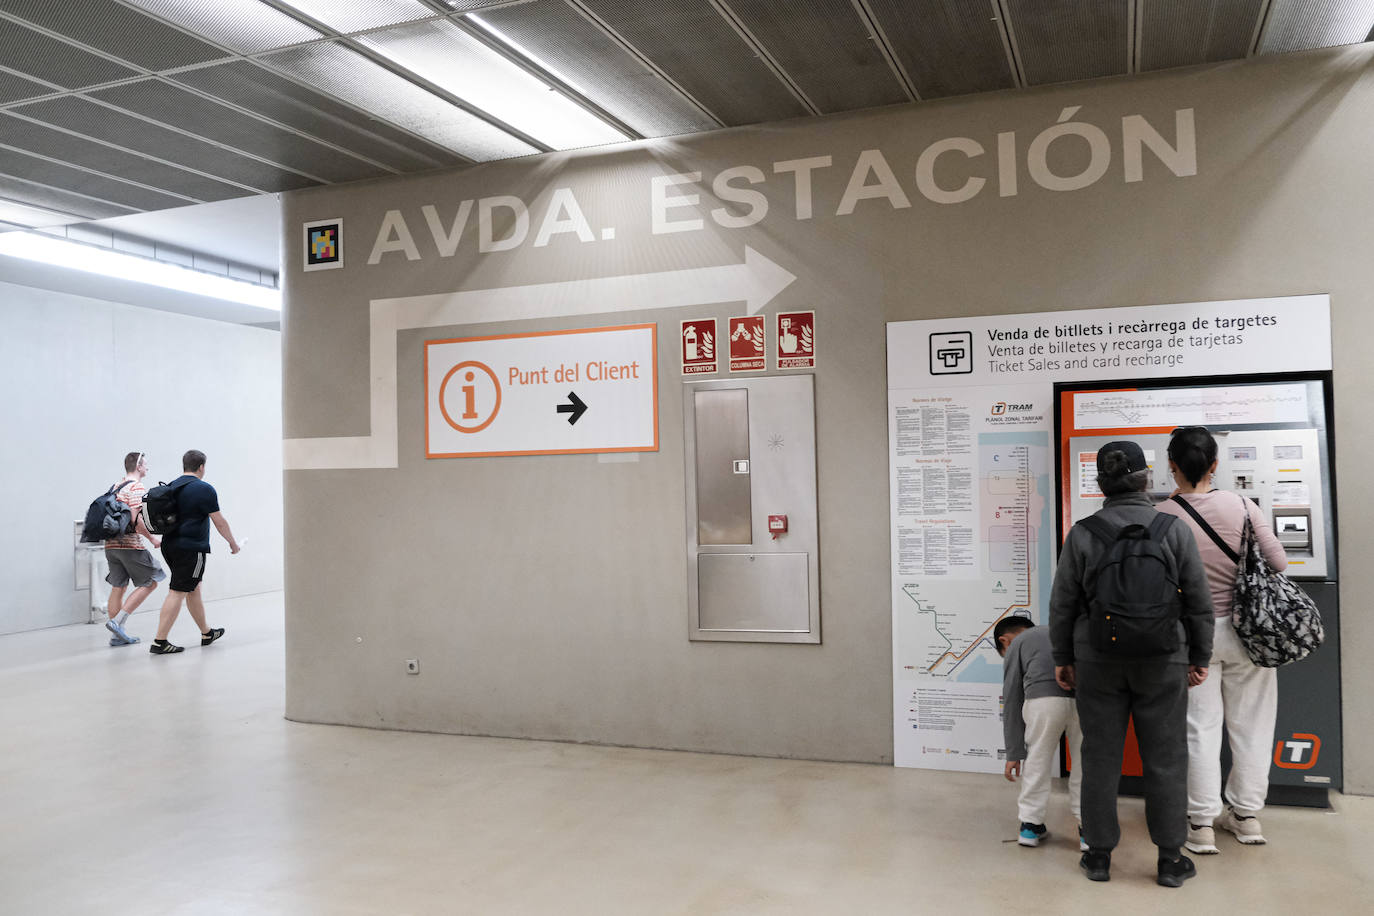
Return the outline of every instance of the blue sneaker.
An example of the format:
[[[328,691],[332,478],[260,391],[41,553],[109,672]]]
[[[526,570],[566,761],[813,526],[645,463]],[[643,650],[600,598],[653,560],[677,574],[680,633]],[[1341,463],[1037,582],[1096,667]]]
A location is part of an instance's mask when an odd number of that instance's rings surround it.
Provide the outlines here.
[[[1027,847],[1037,847],[1041,841],[1049,837],[1049,833],[1045,825],[1021,822],[1017,840],[1018,844]]]
[[[1080,824],[1078,830],[1079,844],[1080,852],[1088,852],[1090,848],[1084,837],[1083,830]]]
[[[111,645],[124,644],[134,644],[140,642],[139,638],[130,636],[123,627],[111,619],[106,622],[105,627],[112,633],[114,638],[111,641]],[[118,643],[114,642],[118,639]]]

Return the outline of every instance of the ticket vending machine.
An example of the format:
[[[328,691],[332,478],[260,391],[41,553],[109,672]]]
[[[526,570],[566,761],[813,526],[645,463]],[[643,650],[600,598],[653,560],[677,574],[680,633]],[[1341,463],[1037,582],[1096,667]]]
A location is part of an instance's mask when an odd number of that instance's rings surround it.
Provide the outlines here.
[[[788,375],[684,384],[684,440],[685,444],[689,635],[691,640],[803,643],[820,643],[820,613],[813,376]]]
[[[1101,383],[1056,386],[1056,426],[1059,466],[1060,544],[1072,524],[1100,508],[1103,498],[1096,485],[1095,455],[1100,446],[1115,439],[1131,439],[1141,445],[1151,469],[1150,494],[1157,500],[1166,499],[1175,487],[1168,470],[1167,447],[1171,430],[1180,426],[1205,425],[1219,442],[1215,487],[1252,499],[1272,526],[1288,557],[1288,573],[1314,600],[1322,616],[1326,642],[1306,660],[1279,668],[1279,706],[1270,776],[1270,803],[1327,806],[1327,788],[1342,788],[1337,541],[1335,524],[1329,373],[1277,377]],[[1128,742],[1122,787],[1128,792],[1138,788],[1139,758],[1132,737]]]

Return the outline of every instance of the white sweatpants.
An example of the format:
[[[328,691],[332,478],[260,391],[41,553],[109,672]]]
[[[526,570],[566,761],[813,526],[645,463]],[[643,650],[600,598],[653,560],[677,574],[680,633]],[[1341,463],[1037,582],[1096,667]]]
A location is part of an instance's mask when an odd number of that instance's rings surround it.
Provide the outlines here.
[[[1072,767],[1069,779],[1070,807],[1075,820],[1081,822],[1080,807],[1082,772],[1080,761],[1081,732],[1074,699],[1067,697],[1039,697],[1025,700],[1022,707],[1027,753],[1022,769],[1018,805],[1020,822],[1044,825],[1050,790],[1050,782],[1059,736],[1067,732]]]
[[[1230,742],[1232,764],[1225,791],[1226,798],[1241,815],[1254,816],[1262,809],[1267,792],[1277,710],[1277,669],[1258,667],[1250,661],[1229,617],[1216,618],[1214,646],[1206,682],[1189,690],[1188,719],[1189,770],[1188,785],[1188,811],[1190,822],[1209,825],[1223,810],[1220,757],[1223,722]]]

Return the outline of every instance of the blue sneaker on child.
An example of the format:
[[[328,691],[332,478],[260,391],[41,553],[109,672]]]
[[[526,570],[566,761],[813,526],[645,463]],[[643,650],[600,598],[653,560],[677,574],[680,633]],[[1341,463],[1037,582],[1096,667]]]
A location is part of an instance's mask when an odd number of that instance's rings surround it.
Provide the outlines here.
[[[1019,845],[1030,847],[1038,846],[1040,842],[1048,837],[1049,833],[1045,825],[1021,822],[1017,841]]]

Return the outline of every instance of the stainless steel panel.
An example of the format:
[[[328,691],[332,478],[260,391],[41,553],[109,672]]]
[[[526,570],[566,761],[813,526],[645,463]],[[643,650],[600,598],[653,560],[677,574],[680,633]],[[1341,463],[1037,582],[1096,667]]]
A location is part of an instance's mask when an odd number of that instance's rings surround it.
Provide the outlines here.
[[[754,633],[806,633],[810,627],[807,554],[799,553],[709,554],[700,557],[698,573],[699,605],[698,627],[702,630],[748,631]]]
[[[0,9],[49,30],[73,39],[89,47],[149,70],[159,70],[202,63],[226,57],[223,50],[113,0],[83,0],[79,4],[52,0],[0,0]]]
[[[758,57],[746,41],[704,0],[666,3],[655,0],[577,0],[725,124],[731,126],[803,116],[809,112]]]
[[[392,127],[361,111],[346,105],[246,60],[178,73],[170,78],[285,125],[402,171],[416,171],[464,164],[466,160],[439,146]]]
[[[215,180],[166,164],[37,124],[0,113],[0,135],[7,145],[74,165],[186,196],[201,202],[223,200],[245,196],[242,188]]]
[[[990,0],[866,0],[866,4],[899,63],[922,99],[927,99],[1012,88],[1015,82],[1002,40],[1000,23],[996,20]]]
[[[161,127],[153,123],[76,96],[70,96],[18,106],[16,110],[27,116],[131,150],[171,161],[193,164],[196,169],[256,191],[282,191],[317,185],[316,181],[239,154],[191,136]]]
[[[1272,53],[1304,50],[1355,43],[1365,41],[1374,29],[1374,4],[1364,0],[1272,0],[1270,11],[1259,42],[1258,53]]]
[[[152,79],[88,93],[92,97],[232,149],[241,151],[327,182],[344,182],[382,176],[389,172],[329,147],[292,133],[160,80]]]
[[[1138,38],[1138,70],[1147,71],[1247,57],[1267,0],[1141,0]]]
[[[0,70],[0,105],[37,97],[50,94],[57,90],[44,84],[13,74]]]
[[[811,374],[708,381],[684,384],[684,441],[688,472],[686,483],[689,638],[693,640],[820,643],[819,552],[816,492],[814,382]],[[747,401],[737,406],[732,416],[737,419],[746,403],[751,544],[708,544],[699,542],[698,503],[698,452],[702,433],[714,414],[696,408],[699,398],[710,404],[714,396],[736,397],[747,393]],[[734,475],[736,444],[706,447],[718,456],[704,463],[723,469],[716,473]],[[768,531],[768,515],[787,515],[788,531],[775,540]]]
[[[746,545],[753,543],[751,517],[752,488],[750,473],[736,473],[734,462],[750,458],[748,390],[743,389],[696,391],[694,397],[696,454],[695,473],[697,499],[698,545]]]
[[[583,92],[586,97],[645,137],[657,137],[708,130],[718,126],[714,120],[598,27],[561,0],[541,0],[480,13],[481,18],[527,50]]]
[[[0,19],[0,63],[10,69],[68,89],[75,89],[139,75],[139,71],[84,51],[8,20]]]
[[[106,201],[95,200],[44,184],[20,179],[0,169],[0,200],[8,200],[86,219],[101,219],[127,215],[140,210],[136,207],[119,205]]]
[[[735,15],[822,114],[906,102],[910,100],[849,0],[810,0],[806,3],[779,4],[774,0],[722,0],[722,4]]]
[[[42,159],[11,149],[0,147],[0,173],[27,180],[34,183],[62,189],[128,207],[135,210],[153,210],[182,206],[195,202],[183,197],[175,197],[61,164]],[[6,191],[6,196],[17,196]]]
[[[1131,51],[1128,40],[1131,25],[1128,0],[1095,0],[1086,3],[1079,0],[1002,0],[1019,55],[1026,84],[1035,85],[1126,74]]]

